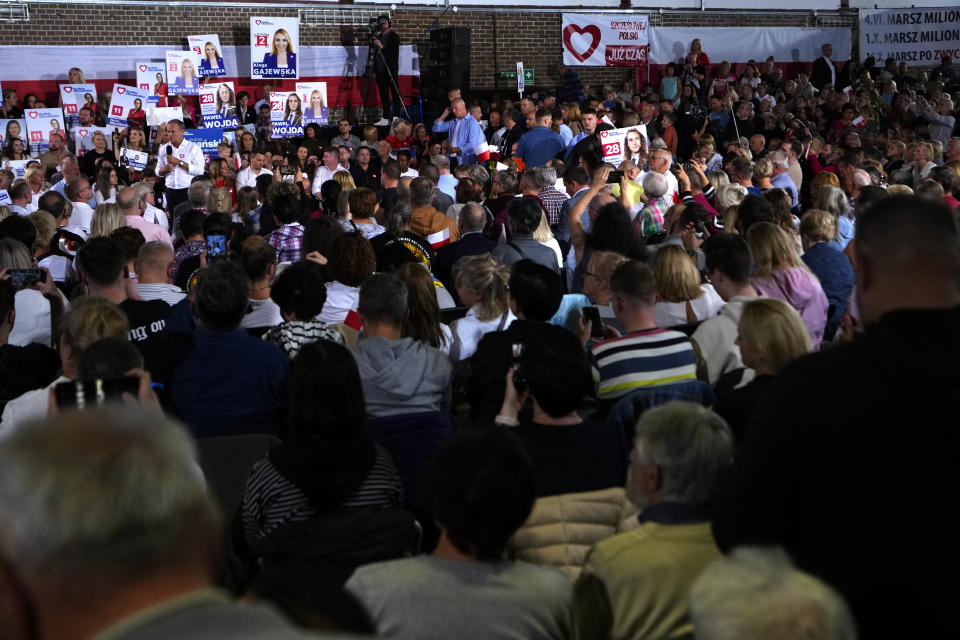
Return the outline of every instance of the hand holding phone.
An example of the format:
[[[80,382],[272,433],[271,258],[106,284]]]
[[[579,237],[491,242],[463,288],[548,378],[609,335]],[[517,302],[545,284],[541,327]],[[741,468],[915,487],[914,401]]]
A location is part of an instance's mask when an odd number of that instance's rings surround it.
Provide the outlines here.
[[[591,323],[591,329],[590,334],[591,338],[598,338],[603,336],[603,330],[598,308],[594,306],[588,306],[581,309],[585,322]]]

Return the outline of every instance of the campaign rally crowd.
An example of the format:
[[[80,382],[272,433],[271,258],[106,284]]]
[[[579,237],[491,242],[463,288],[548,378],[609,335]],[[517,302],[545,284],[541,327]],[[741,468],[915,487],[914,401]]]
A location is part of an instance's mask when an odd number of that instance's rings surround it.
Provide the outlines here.
[[[274,138],[270,124],[270,88],[236,94],[237,131],[210,160],[184,133],[203,124],[196,97],[171,97],[183,117],[92,134],[92,148],[76,148],[73,129],[106,125],[106,103],[84,105],[68,130],[52,132],[41,154],[6,131],[3,160],[27,161],[22,177],[0,169],[0,365],[0,632],[6,638],[304,638],[356,633],[393,638],[672,638],[792,640],[951,636],[952,590],[934,585],[960,571],[954,535],[960,516],[960,279],[958,216],[960,72],[949,59],[923,71],[892,60],[834,61],[828,44],[809,70],[785,75],[779,61],[717,62],[694,40],[687,55],[640,87],[631,71],[621,86],[587,86],[573,67],[559,67],[557,87],[515,99],[477,100],[454,86],[439,117],[414,123],[385,107],[381,126],[347,119],[305,126],[303,138]],[[15,120],[44,101],[4,86],[2,117]],[[601,134],[626,129],[623,146],[613,158]],[[120,160],[120,148],[148,153],[143,169]]]

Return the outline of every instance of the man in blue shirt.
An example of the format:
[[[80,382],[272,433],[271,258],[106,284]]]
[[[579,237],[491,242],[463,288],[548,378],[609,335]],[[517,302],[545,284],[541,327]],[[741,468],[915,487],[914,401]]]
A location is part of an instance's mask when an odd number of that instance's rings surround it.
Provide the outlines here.
[[[586,107],[581,112],[581,123],[582,129],[581,133],[575,136],[567,147],[568,158],[570,152],[576,145],[580,141],[589,136],[594,134],[597,125],[599,121],[597,111],[591,107]]]
[[[445,110],[435,122],[432,129],[433,133],[449,133],[450,153],[456,156],[458,164],[475,164],[477,159],[475,148],[486,141],[479,123],[471,116],[467,112],[464,100],[456,97],[451,103],[451,108]],[[448,122],[444,121],[447,115],[452,111],[454,118]]]
[[[521,137],[515,155],[523,160],[527,167],[535,167],[544,165],[548,161],[555,158],[565,150],[562,138],[559,134],[552,131],[548,126],[551,116],[545,109],[536,110],[535,121],[536,125]]]

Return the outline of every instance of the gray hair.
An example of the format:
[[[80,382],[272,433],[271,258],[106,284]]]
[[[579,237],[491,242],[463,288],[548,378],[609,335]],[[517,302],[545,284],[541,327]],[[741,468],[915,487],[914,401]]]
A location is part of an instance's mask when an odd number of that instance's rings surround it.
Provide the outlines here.
[[[208,193],[211,189],[211,184],[205,180],[198,180],[191,184],[188,191],[188,199],[191,205],[196,208],[205,208],[208,195]]]
[[[485,208],[475,202],[467,202],[462,208],[459,213],[459,219],[463,232],[477,232],[482,231],[485,227],[487,219],[487,213]]]
[[[545,165],[537,168],[538,173],[542,174],[542,178],[545,182],[544,187],[556,184],[558,178],[556,170],[553,166]]]
[[[643,177],[642,184],[644,191],[650,198],[661,198],[667,193],[668,185],[665,176],[654,171],[650,171]]]
[[[727,183],[717,187],[716,194],[714,199],[717,210],[722,212],[729,207],[739,205],[748,193],[744,185]]]
[[[775,167],[778,167],[784,170],[789,170],[789,162],[788,155],[781,150],[776,150],[767,155]]]
[[[554,178],[552,181],[548,181],[543,170],[543,167],[537,167],[526,170],[523,175],[522,180],[526,180],[530,185],[538,191],[556,182],[555,171],[554,174]]]
[[[844,192],[838,187],[831,185],[822,185],[816,196],[816,200],[814,208],[819,208],[828,211],[838,218],[841,216],[850,217],[851,212],[848,198]]]
[[[490,182],[490,175],[486,167],[476,164],[471,164],[464,167],[470,177],[477,181],[482,192]]]
[[[742,547],[715,561],[700,574],[691,591],[691,616],[697,640],[767,640],[774,637],[780,640],[856,640],[857,635],[853,618],[844,600],[830,587],[816,578],[794,568],[786,554],[778,548]]]
[[[120,579],[139,576],[175,561],[204,535],[213,543],[219,532],[217,511],[208,496],[193,442],[186,430],[157,411],[129,405],[115,405],[105,409],[66,413],[18,428],[0,441],[0,532],[7,555],[21,567],[67,585],[82,583],[106,574]]]
[[[387,231],[395,235],[399,235],[407,226],[412,216],[412,206],[408,199],[396,198],[392,204],[386,217],[386,221]]]
[[[392,273],[376,273],[371,276],[361,285],[357,310],[359,314],[369,321],[388,324],[395,326],[400,326],[405,322],[408,308],[408,290],[406,284],[396,275]]]
[[[148,183],[144,182],[139,182],[131,185],[134,190],[139,198],[143,199],[147,194],[152,193],[154,190],[152,185]]]
[[[661,468],[662,481],[661,500],[696,506],[707,503],[719,472],[730,464],[734,448],[732,431],[722,417],[705,407],[689,402],[672,402],[644,412],[637,424],[635,442],[636,460],[643,464],[656,464]]]
[[[28,269],[34,267],[30,250],[21,242],[12,238],[0,239],[0,268],[19,269]]]

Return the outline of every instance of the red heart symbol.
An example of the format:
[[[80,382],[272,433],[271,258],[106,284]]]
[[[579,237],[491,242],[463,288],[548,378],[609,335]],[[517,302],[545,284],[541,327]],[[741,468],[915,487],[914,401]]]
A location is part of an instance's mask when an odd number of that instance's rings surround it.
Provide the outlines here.
[[[563,31],[562,37],[564,45],[577,60],[582,62],[590,57],[596,50],[601,40],[601,33],[599,27],[593,25],[589,25],[583,28],[576,25],[570,24]],[[587,34],[592,37],[592,42],[584,53],[578,52],[574,47],[571,41],[571,36],[575,33],[582,35]]]
[[[81,137],[87,137],[88,133],[89,133],[88,130],[84,129],[80,129],[79,132],[78,132]]]
[[[118,86],[120,87],[117,87],[117,92],[122,95],[123,94],[126,92],[126,88],[122,86]]]
[[[64,91],[68,93],[71,93],[72,91],[72,86],[68,85],[64,87]]]
[[[261,24],[261,20],[256,20],[255,23],[256,25],[260,25]]]
[[[29,111],[29,117],[32,119],[36,119],[38,115],[39,114],[35,111],[31,111],[30,113]]]
[[[141,72],[146,72],[147,70],[147,65],[141,65],[140,64],[139,69]]]

